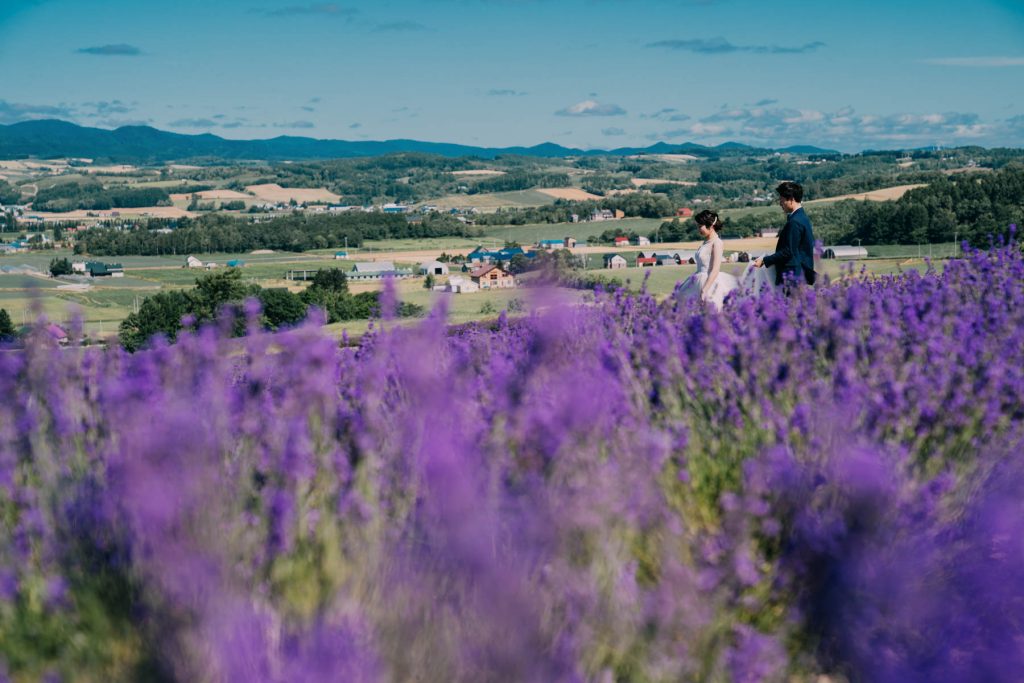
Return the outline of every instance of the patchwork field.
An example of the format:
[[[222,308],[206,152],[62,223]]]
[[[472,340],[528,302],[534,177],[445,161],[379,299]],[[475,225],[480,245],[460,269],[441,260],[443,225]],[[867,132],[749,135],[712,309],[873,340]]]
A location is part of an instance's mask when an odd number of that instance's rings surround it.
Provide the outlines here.
[[[245,190],[258,198],[270,202],[289,202],[293,200],[299,203],[331,203],[339,201],[341,197],[323,188],[284,188],[277,184],[248,185]]]

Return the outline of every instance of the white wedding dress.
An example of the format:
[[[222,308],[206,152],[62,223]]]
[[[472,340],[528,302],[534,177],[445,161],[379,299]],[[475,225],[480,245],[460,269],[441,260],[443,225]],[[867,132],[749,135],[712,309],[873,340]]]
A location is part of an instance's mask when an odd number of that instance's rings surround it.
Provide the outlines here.
[[[720,237],[704,243],[697,251],[694,257],[698,270],[680,286],[677,294],[681,297],[699,298],[710,273],[712,265],[712,258],[719,258],[719,272],[705,298],[705,302],[721,308],[726,297],[729,293],[739,288],[739,282],[736,277],[721,269],[724,248]]]
[[[756,257],[751,256],[752,260],[745,270],[740,281],[742,290],[747,293],[755,296],[765,292],[777,290],[775,267],[769,266],[758,268],[754,267],[753,261]]]

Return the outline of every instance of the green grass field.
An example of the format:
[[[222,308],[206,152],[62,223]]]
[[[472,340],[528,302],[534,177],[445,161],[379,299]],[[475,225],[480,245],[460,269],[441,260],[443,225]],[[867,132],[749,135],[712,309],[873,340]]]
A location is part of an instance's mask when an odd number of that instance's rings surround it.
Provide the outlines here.
[[[481,238],[443,237],[435,238],[419,238],[384,240],[366,240],[361,248],[349,248],[350,260],[358,260],[360,253],[373,257],[381,253],[409,251],[434,250],[449,250],[472,249],[481,244]],[[324,249],[308,252],[332,256],[339,249]]]

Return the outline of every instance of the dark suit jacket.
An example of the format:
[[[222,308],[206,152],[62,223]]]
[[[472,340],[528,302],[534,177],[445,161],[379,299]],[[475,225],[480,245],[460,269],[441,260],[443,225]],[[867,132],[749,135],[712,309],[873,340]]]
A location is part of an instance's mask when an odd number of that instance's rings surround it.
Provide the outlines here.
[[[779,234],[775,253],[765,256],[763,260],[764,266],[776,266],[776,285],[782,285],[788,272],[795,278],[801,278],[809,284],[814,284],[816,277],[814,266],[814,247],[815,243],[812,226],[802,207],[789,214],[785,225]]]

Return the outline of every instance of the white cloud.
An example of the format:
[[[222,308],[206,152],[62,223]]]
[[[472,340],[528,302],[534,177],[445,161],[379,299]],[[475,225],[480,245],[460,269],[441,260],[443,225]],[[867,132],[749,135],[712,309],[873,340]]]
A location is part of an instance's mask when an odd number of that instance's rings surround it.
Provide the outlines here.
[[[678,51],[686,51],[698,54],[709,55],[729,54],[741,52],[759,54],[800,54],[814,51],[826,46],[824,42],[818,41],[811,42],[798,46],[760,45],[735,45],[723,37],[717,37],[710,39],[701,39],[665,40],[648,43],[646,48],[663,48]]]
[[[996,56],[989,57],[967,57],[937,58],[922,60],[923,63],[932,65],[943,66],[950,66],[976,68],[999,68],[1024,66],[1024,57]]]
[[[585,100],[554,113],[559,116],[583,117],[590,116],[618,116],[626,114],[626,111],[618,105],[614,104],[603,104],[593,100]]]
[[[310,129],[315,128],[315,124],[313,122],[302,120],[297,121],[274,123],[272,127],[278,128],[301,129]]]
[[[14,103],[0,99],[0,124],[8,124],[26,120],[55,118],[62,119],[74,118],[75,110],[73,106],[64,104],[56,105],[39,105],[20,103]]]
[[[265,15],[275,17],[304,16],[323,16],[344,18],[350,20],[360,13],[358,9],[342,6],[336,3],[313,3],[304,5],[293,5],[273,10],[262,10]]]

